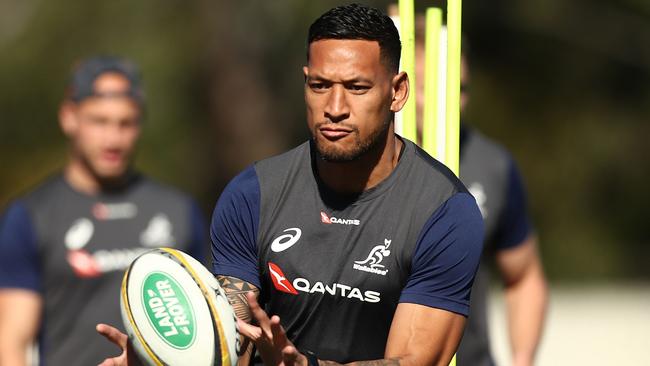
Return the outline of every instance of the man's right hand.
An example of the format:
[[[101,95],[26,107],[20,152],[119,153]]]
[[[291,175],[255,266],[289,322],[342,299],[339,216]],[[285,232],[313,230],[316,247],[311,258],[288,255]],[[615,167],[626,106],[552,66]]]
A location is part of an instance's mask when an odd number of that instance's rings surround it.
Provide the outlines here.
[[[96,327],[97,332],[116,345],[122,350],[121,354],[115,357],[105,359],[99,366],[139,366],[141,364],[137,358],[131,344],[128,340],[128,336],[112,326],[105,324],[98,324]]]

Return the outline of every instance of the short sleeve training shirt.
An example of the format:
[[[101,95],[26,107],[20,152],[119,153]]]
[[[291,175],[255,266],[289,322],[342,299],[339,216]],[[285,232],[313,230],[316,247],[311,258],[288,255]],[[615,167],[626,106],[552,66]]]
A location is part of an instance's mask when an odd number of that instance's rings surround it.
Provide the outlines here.
[[[301,351],[315,352],[319,358],[343,362],[382,358],[394,312],[400,302],[415,303],[467,315],[470,290],[480,255],[483,236],[483,224],[474,199],[449,170],[410,142],[403,139],[404,147],[397,165],[389,177],[373,188],[360,194],[343,196],[328,189],[315,174],[315,149],[309,141],[284,154],[258,162],[236,177],[222,194],[214,213],[211,230],[215,274],[235,276],[262,289],[260,297],[269,313],[279,315],[289,337]]]
[[[119,291],[124,271],[136,256],[153,247],[175,247],[203,260],[207,238],[203,216],[197,206],[189,197],[174,189],[162,185],[140,176],[134,179],[125,189],[93,196],[83,194],[73,189],[60,174],[44,183],[30,193],[14,201],[4,213],[0,222],[0,288],[14,288],[31,290],[43,296],[43,310],[39,341],[41,364],[50,366],[63,365],[94,365],[115,354],[116,347],[95,332],[95,325],[100,322],[111,324],[120,328],[122,323],[119,301]]]

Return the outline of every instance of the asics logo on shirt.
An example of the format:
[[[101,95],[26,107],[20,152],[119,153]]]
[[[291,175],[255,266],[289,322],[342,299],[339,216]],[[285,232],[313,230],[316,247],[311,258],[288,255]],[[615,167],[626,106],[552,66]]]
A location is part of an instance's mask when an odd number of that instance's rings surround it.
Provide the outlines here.
[[[287,234],[281,235],[273,240],[271,244],[271,250],[274,252],[281,252],[288,249],[292,246],[297,243],[301,236],[301,229],[297,228],[288,228],[282,232],[292,232]]]
[[[82,217],[74,221],[70,228],[66,232],[64,239],[65,246],[70,250],[77,250],[81,249],[87,245],[89,241],[92,237],[95,230],[93,222],[90,219]]]
[[[321,222],[325,224],[333,224],[350,225],[354,225],[359,226],[360,224],[360,220],[356,219],[344,219],[333,217],[329,217],[325,212],[321,211],[320,214],[321,218]]]

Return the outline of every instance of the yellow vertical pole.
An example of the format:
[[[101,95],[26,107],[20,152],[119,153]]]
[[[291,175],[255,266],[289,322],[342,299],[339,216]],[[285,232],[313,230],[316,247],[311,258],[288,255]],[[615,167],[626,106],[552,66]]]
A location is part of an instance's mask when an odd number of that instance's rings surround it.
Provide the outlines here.
[[[447,60],[447,94],[446,117],[446,164],[458,177],[459,173],[460,155],[459,149],[460,129],[460,72],[461,50],[461,32],[462,10],[462,0],[448,0],[447,5],[447,35],[448,39]],[[450,366],[456,366],[456,354],[450,362]]]
[[[410,86],[408,99],[402,111],[402,136],[414,142],[417,142],[416,116],[415,65],[415,29],[414,0],[399,0],[398,6],[399,8],[399,18],[402,47],[401,57],[402,71],[406,72],[409,78],[409,84]]]
[[[448,41],[447,64],[447,90],[446,119],[446,152],[445,163],[458,177],[459,171],[459,151],[460,117],[460,71],[461,49],[461,34],[462,0],[448,0],[447,7],[447,31]]]
[[[440,32],[442,25],[442,11],[438,8],[428,8],[426,12],[425,60],[424,89],[424,95],[425,101],[424,105],[422,133],[422,148],[432,156],[436,157],[438,149],[436,136],[437,124],[442,122],[438,120],[438,88],[440,36]],[[422,74],[417,76],[421,78]]]

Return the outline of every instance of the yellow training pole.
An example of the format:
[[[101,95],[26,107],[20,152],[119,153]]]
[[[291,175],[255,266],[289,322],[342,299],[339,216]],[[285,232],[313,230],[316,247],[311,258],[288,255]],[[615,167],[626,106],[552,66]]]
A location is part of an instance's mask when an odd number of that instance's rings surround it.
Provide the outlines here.
[[[458,177],[459,173],[459,155],[460,121],[460,71],[461,49],[461,30],[462,8],[462,0],[448,0],[447,5],[447,68],[447,89],[446,122],[446,151],[445,156],[446,164]],[[456,366],[456,354],[450,362],[450,366]]]
[[[459,124],[460,120],[460,71],[461,49],[461,28],[462,0],[448,0],[447,25],[448,48],[447,57],[447,90],[446,119],[446,144],[445,163],[458,177],[459,171],[459,138],[460,128]]]
[[[402,47],[401,57],[402,71],[406,72],[409,78],[409,83],[410,87],[408,100],[402,110],[402,136],[414,142],[417,142],[416,116],[415,67],[415,31],[414,0],[399,0],[399,18]]]
[[[436,135],[438,123],[442,123],[438,119],[438,84],[439,62],[440,34],[442,23],[442,11],[438,8],[428,8],[426,12],[425,53],[424,96],[425,100],[423,113],[422,140],[422,148],[432,156],[437,158],[438,149]],[[421,78],[422,74],[417,76]]]

